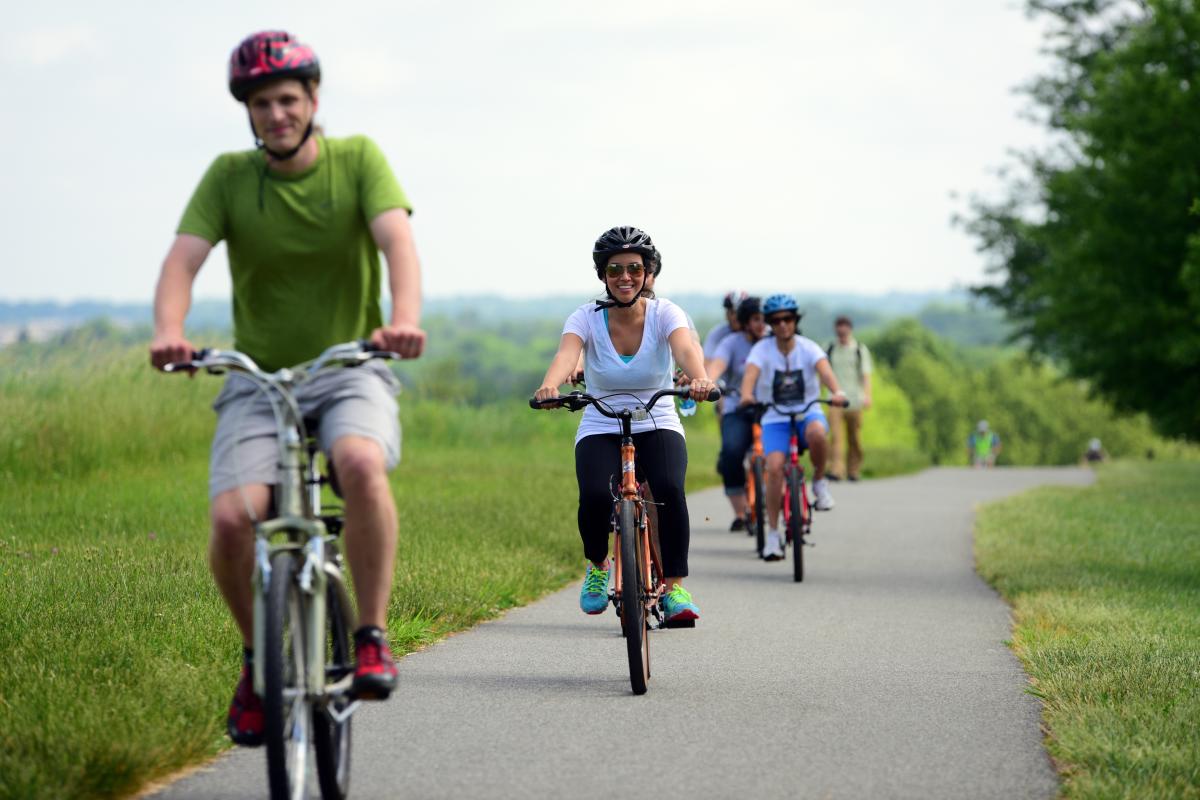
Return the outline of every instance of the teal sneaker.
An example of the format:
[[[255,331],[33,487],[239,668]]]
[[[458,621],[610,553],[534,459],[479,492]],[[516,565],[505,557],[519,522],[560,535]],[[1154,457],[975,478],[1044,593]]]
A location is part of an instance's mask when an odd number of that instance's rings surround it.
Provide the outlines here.
[[[677,585],[664,595],[661,602],[666,624],[692,623],[699,618],[699,609],[693,602],[691,594],[681,585]]]
[[[590,615],[602,614],[607,608],[609,601],[608,589],[610,572],[608,569],[600,569],[589,562],[581,590],[580,601],[581,610]]]

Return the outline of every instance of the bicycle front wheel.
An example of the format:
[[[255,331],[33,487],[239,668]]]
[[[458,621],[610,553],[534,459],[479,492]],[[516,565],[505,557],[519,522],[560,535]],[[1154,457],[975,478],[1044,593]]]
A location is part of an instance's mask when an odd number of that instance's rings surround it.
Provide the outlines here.
[[[308,766],[307,760],[311,718],[305,690],[306,682],[304,639],[304,601],[295,580],[296,562],[293,553],[284,551],[273,554],[264,625],[264,706],[268,783],[272,800],[298,800],[307,796],[305,784]]]
[[[345,800],[349,792],[351,755],[351,718],[347,717],[341,723],[335,720],[330,711],[342,713],[352,701],[348,692],[330,699],[326,709],[314,712],[312,721],[317,773],[323,800]],[[327,681],[333,682],[339,681],[354,670],[352,639],[354,622],[348,599],[342,589],[331,579],[327,588],[326,633],[326,647]]]
[[[793,576],[794,582],[802,582],[804,573],[804,549],[803,545],[804,521],[804,516],[802,512],[803,500],[803,479],[797,470],[790,470],[787,479],[789,516],[787,533],[792,546],[793,554]]]
[[[752,478],[754,486],[753,525],[753,534],[756,539],[756,552],[761,558],[765,544],[765,518],[766,512],[765,495],[764,458],[754,458],[752,464]]]
[[[634,501],[622,500],[620,504],[619,527],[621,570],[621,615],[623,632],[625,636],[632,689],[634,694],[641,695],[647,691],[648,668],[647,636],[642,569],[638,540],[638,517]]]

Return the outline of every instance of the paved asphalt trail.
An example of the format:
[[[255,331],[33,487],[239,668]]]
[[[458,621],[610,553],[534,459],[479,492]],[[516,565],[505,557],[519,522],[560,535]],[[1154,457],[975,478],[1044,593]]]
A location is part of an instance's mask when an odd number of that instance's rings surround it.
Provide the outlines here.
[[[614,614],[586,618],[577,609],[577,585],[401,660],[401,688],[390,703],[372,705],[355,716],[352,796],[359,798],[535,798],[594,797],[729,798],[1051,798],[1058,782],[1041,745],[1038,702],[1023,692],[1027,679],[1004,644],[1010,625],[1008,608],[973,572],[971,529],[974,505],[1045,483],[1086,484],[1091,472],[1073,469],[938,469],[911,477],[835,485],[836,510],[818,515],[804,583],[792,583],[790,561],[767,564],[753,557],[749,538],[726,532],[729,510],[718,490],[692,496],[691,588],[703,613],[697,629],[653,632],[650,692],[639,699],[630,693],[625,652]],[[240,798],[265,796],[263,751],[239,750],[167,788],[157,798]]]

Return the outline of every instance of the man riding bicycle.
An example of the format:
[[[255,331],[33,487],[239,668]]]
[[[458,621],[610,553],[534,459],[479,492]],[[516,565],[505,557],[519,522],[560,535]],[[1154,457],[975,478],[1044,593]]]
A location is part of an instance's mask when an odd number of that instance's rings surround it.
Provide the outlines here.
[[[412,208],[378,147],[367,137],[327,138],[314,125],[321,69],[314,51],[284,31],[266,31],[250,35],[231,53],[228,87],[236,100],[245,104],[257,149],[220,155],[208,169],[187,206],[161,270],[155,297],[155,330],[150,359],[155,367],[191,360],[195,348],[183,334],[194,279],[215,244],[226,241],[233,287],[234,346],[268,371],[311,359],[332,344],[368,337],[374,347],[414,358],[424,350],[425,334],[420,328],[420,268],[408,219]],[[303,415],[317,421],[319,443],[333,466],[345,503],[345,548],[355,584],[359,615],[353,693],[364,699],[385,699],[395,686],[396,669],[384,632],[394,564],[398,520],[386,473],[399,462],[400,446],[396,379],[377,361],[356,369],[325,373],[296,391]],[[254,565],[253,523],[270,517],[273,485],[278,483],[276,429],[269,400],[244,377],[231,374],[213,406],[218,418],[210,460],[211,537],[208,555],[214,578],[241,632],[244,648],[243,669],[228,715],[228,734],[238,745],[261,745],[264,725],[262,704],[251,688],[253,625],[251,577]],[[386,260],[393,304],[390,321],[384,325],[379,303],[381,283],[380,249]]]
[[[772,561],[783,557],[779,527],[784,464],[789,450],[792,427],[787,412],[800,410],[820,397],[820,382],[829,388],[835,401],[844,401],[846,396],[839,385],[824,351],[815,342],[800,335],[797,329],[801,317],[796,300],[790,295],[776,294],[767,298],[762,309],[766,321],[774,335],[755,344],[747,357],[741,388],[741,405],[748,406],[758,401],[774,403],[762,419],[762,441],[767,460],[767,493],[768,530],[762,558]],[[801,420],[797,431],[800,447],[810,451],[813,468],[813,489],[817,510],[831,510],[834,504],[825,475],[828,423],[819,407],[814,406]]]
[[[717,377],[723,384],[721,427],[721,446],[717,468],[723,479],[724,489],[733,509],[735,518],[729,530],[745,531],[747,510],[745,456],[752,443],[752,420],[739,404],[740,391],[746,360],[752,348],[766,334],[760,297],[747,297],[738,304],[737,311],[738,332],[726,336],[709,356],[706,366],[709,375]]]

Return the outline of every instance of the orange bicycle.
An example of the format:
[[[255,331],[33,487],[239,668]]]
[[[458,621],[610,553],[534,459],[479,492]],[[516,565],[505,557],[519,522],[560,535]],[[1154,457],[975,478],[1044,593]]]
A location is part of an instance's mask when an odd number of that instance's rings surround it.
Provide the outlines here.
[[[648,419],[649,411],[661,398],[669,396],[689,396],[690,389],[660,389],[642,408],[614,410],[601,399],[579,391],[544,401],[529,399],[530,408],[563,407],[576,412],[591,404],[603,415],[621,423],[621,476],[612,518],[614,541],[614,578],[610,598],[619,617],[626,644],[633,694],[645,694],[650,673],[649,629],[666,627],[659,602],[666,589],[658,549],[652,542],[654,535],[645,487],[636,480],[636,452],[632,436],[632,421]],[[714,388],[707,399],[712,402],[720,398],[720,391]],[[668,627],[695,627],[694,619]]]
[[[747,500],[746,523],[747,533],[755,537],[756,553],[761,557],[765,544],[765,520],[766,516],[765,499],[765,481],[766,459],[762,443],[762,435],[761,416],[754,414],[752,426],[752,445],[748,459],[749,466],[746,472],[746,496]],[[736,413],[747,413],[742,410]]]

